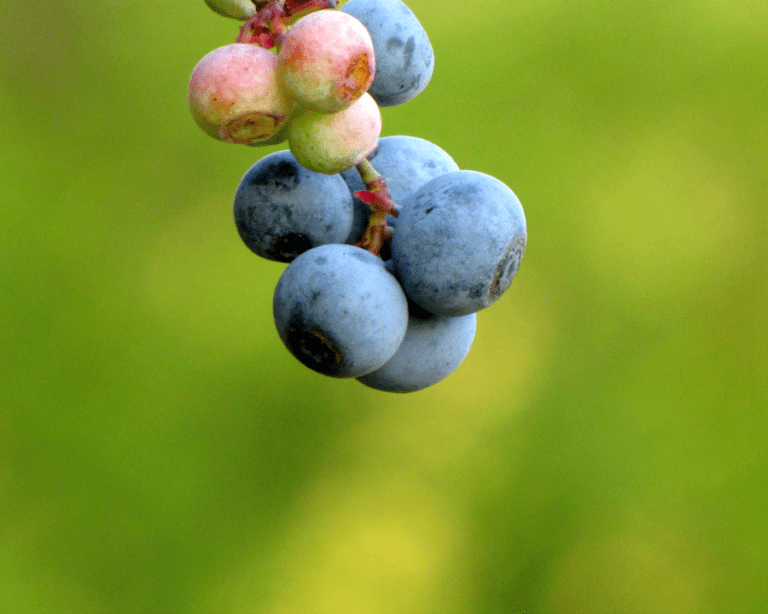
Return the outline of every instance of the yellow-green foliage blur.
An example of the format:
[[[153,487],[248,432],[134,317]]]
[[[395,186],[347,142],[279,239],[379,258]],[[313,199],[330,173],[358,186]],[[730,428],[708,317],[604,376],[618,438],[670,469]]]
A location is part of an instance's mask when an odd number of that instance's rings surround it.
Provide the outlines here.
[[[202,0],[110,2],[65,0],[4,6],[0,23],[0,611],[12,613],[485,614],[524,613],[756,613],[768,611],[768,275],[768,4],[763,0],[632,1],[496,0],[409,0],[435,45],[436,71],[426,91],[411,103],[383,110],[384,135],[407,134],[432,140],[450,153],[461,167],[494,175],[513,188],[526,209],[530,242],[518,276],[504,298],[480,314],[476,342],[463,366],[447,380],[421,393],[394,396],[315,374],[290,357],[273,328],[270,296],[284,265],[260,260],[241,243],[232,219],[231,200],[240,177],[259,157],[280,147],[252,148],[216,142],[198,129],[187,110],[187,82],[193,66],[211,49],[234,41],[240,23],[214,14]]]

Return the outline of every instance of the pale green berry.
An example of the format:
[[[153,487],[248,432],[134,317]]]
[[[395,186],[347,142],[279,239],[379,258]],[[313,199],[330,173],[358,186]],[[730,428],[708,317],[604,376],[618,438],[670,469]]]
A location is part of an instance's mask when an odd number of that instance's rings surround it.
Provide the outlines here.
[[[205,0],[206,5],[217,13],[224,16],[244,21],[256,13],[256,8],[254,3],[250,0]]]
[[[288,125],[287,133],[290,150],[302,165],[313,171],[328,174],[335,174],[352,168],[376,148],[381,131],[381,114],[378,106],[369,94],[365,93],[348,108],[333,114],[321,113],[302,107],[297,108]]]

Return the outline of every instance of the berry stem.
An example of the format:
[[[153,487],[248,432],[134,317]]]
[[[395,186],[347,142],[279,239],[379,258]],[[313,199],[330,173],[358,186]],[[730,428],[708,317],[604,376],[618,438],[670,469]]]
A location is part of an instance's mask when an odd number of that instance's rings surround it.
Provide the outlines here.
[[[275,47],[279,48],[288,30],[289,24],[296,20],[297,16],[317,10],[335,8],[338,4],[336,0],[253,0],[258,11],[246,21],[241,28],[235,42],[240,43],[255,44],[267,49]]]
[[[284,21],[286,17],[282,2],[278,0],[273,0],[257,4],[258,11],[245,22],[241,28],[235,42],[239,43],[254,44],[269,49],[280,44],[287,31]]]
[[[367,250],[375,255],[379,255],[384,242],[390,239],[392,234],[392,228],[386,225],[387,214],[398,216],[398,207],[391,198],[383,176],[376,170],[367,158],[363,158],[356,166],[361,178],[367,189],[355,192],[355,196],[370,206],[370,215],[368,224],[360,242],[355,245]]]

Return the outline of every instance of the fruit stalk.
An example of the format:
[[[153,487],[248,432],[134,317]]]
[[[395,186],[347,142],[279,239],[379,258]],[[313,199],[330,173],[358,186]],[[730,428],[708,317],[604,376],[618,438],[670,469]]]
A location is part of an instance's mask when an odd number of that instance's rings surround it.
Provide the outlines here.
[[[255,44],[264,48],[269,49],[280,44],[287,31],[284,22],[286,15],[282,2],[278,0],[274,0],[256,6],[260,9],[244,23],[235,42],[240,43]]]
[[[316,10],[337,8],[337,0],[260,0],[254,2],[257,12],[249,18],[241,27],[236,42],[240,43],[255,44],[267,49],[280,46],[288,30],[288,22],[293,23],[297,17]]]
[[[379,255],[385,241],[390,239],[392,235],[392,228],[386,225],[386,218],[388,214],[396,217],[398,213],[398,207],[391,197],[384,178],[373,166],[366,157],[355,166],[368,190],[356,191],[355,196],[370,206],[370,215],[368,225],[360,242],[355,245],[367,250],[375,255]]]

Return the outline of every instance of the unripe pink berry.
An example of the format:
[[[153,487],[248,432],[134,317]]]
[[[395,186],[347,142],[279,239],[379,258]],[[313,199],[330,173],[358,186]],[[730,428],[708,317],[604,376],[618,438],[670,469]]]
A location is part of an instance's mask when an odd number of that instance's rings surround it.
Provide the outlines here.
[[[302,105],[318,112],[333,113],[347,108],[368,90],[375,76],[375,60],[372,40],[365,26],[352,15],[335,10],[321,10],[303,17],[290,29],[283,42],[280,50],[278,71],[281,82],[289,93]]]
[[[335,174],[352,168],[376,148],[381,131],[381,114],[378,106],[370,94],[366,93],[348,108],[335,114],[320,113],[306,108],[298,107],[287,128],[288,139],[290,150],[302,165],[313,171],[328,174]]]
[[[212,50],[197,64],[190,77],[188,100],[193,117],[203,131],[215,138],[226,142],[246,144],[257,144],[270,138],[284,126],[294,106],[294,101],[279,87],[276,73],[277,55],[256,45],[236,43]]]

